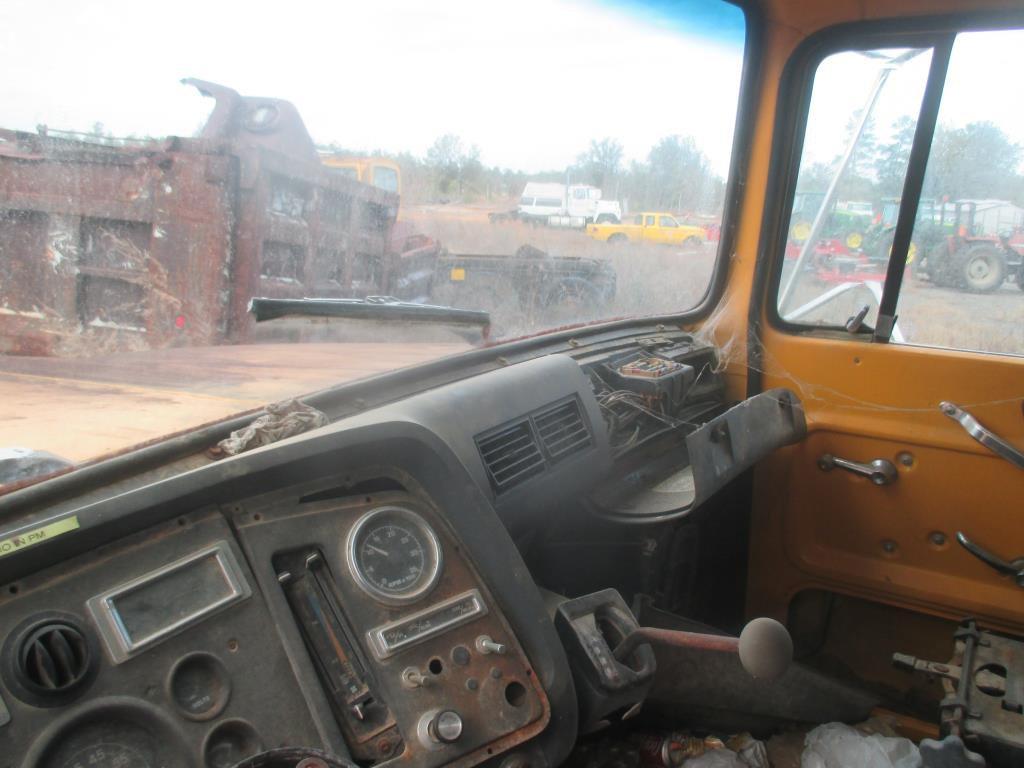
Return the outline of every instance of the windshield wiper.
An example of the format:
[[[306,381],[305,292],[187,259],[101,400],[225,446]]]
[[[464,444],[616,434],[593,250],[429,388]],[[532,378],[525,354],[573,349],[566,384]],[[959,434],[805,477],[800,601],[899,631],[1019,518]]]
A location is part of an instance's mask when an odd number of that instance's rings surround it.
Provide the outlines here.
[[[483,337],[487,338],[491,321],[489,313],[485,311],[407,302],[389,296],[369,296],[363,299],[345,298],[314,298],[288,299],[255,297],[250,300],[249,309],[257,322],[289,317],[325,317],[476,326],[481,328]]]

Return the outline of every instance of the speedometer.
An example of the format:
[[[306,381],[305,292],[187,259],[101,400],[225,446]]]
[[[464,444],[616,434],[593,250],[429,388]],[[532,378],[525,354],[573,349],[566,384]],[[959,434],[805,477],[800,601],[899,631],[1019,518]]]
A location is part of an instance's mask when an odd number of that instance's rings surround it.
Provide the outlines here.
[[[363,590],[381,602],[399,604],[412,602],[426,595],[436,583],[441,571],[441,551],[437,536],[421,516],[407,508],[394,506],[374,509],[360,518],[350,532],[347,541],[347,557],[349,568],[355,580]]]

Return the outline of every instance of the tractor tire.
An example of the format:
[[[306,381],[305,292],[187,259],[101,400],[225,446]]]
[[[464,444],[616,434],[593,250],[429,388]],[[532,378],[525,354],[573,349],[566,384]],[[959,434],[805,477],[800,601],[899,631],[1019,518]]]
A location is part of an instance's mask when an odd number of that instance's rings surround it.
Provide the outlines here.
[[[790,239],[796,244],[801,245],[806,241],[810,234],[812,227],[812,222],[803,220],[795,221],[790,228],[789,235]]]
[[[628,237],[621,233],[615,233],[608,238],[607,243],[614,246],[618,246],[626,244],[628,241]]]
[[[1005,256],[996,247],[988,245],[973,246],[961,254],[957,254],[956,262],[962,287],[971,292],[989,293],[999,288],[1005,280],[1007,269]]]
[[[621,221],[612,214],[600,214],[597,218],[595,223],[599,224],[606,223],[612,223],[617,224]]]

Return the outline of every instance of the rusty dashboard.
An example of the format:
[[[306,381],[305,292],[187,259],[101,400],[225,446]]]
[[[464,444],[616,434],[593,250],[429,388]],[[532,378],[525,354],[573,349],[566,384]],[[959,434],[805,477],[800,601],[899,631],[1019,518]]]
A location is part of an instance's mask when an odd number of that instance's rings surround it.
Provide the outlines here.
[[[544,478],[530,470],[536,488],[549,482],[572,494],[593,483],[610,458],[598,411],[583,370],[568,357],[552,356],[452,384],[280,443],[97,500],[76,499],[6,523],[0,539],[21,542],[0,557],[0,764],[54,768],[115,765],[231,767],[252,755],[284,746],[322,750],[364,765],[436,766],[512,762],[557,763],[569,752],[576,735],[576,704],[570,668],[536,586],[500,518],[486,460],[496,435],[525,422],[541,436],[554,421],[571,421],[572,449],[557,456],[544,451]]]
[[[565,759],[576,740],[580,706],[566,649],[517,539],[583,503],[590,514],[631,523],[682,515],[780,441],[796,439],[803,421],[798,406],[780,395],[727,409],[712,347],[661,337],[580,358],[552,354],[456,381],[338,421],[305,434],[147,483],[126,484],[4,518],[0,542],[0,764],[42,768],[149,766],[231,768],[280,747],[319,750],[368,766],[555,765]]]

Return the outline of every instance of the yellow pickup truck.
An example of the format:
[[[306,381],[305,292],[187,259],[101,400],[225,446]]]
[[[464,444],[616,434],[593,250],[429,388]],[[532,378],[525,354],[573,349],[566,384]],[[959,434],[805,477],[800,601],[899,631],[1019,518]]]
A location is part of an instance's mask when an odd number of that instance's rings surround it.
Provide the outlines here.
[[[588,224],[586,231],[589,236],[613,244],[623,244],[627,242],[648,242],[673,245],[682,245],[695,248],[702,246],[706,239],[706,232],[702,227],[681,224],[670,214],[659,212],[640,212],[622,224],[608,223]]]

